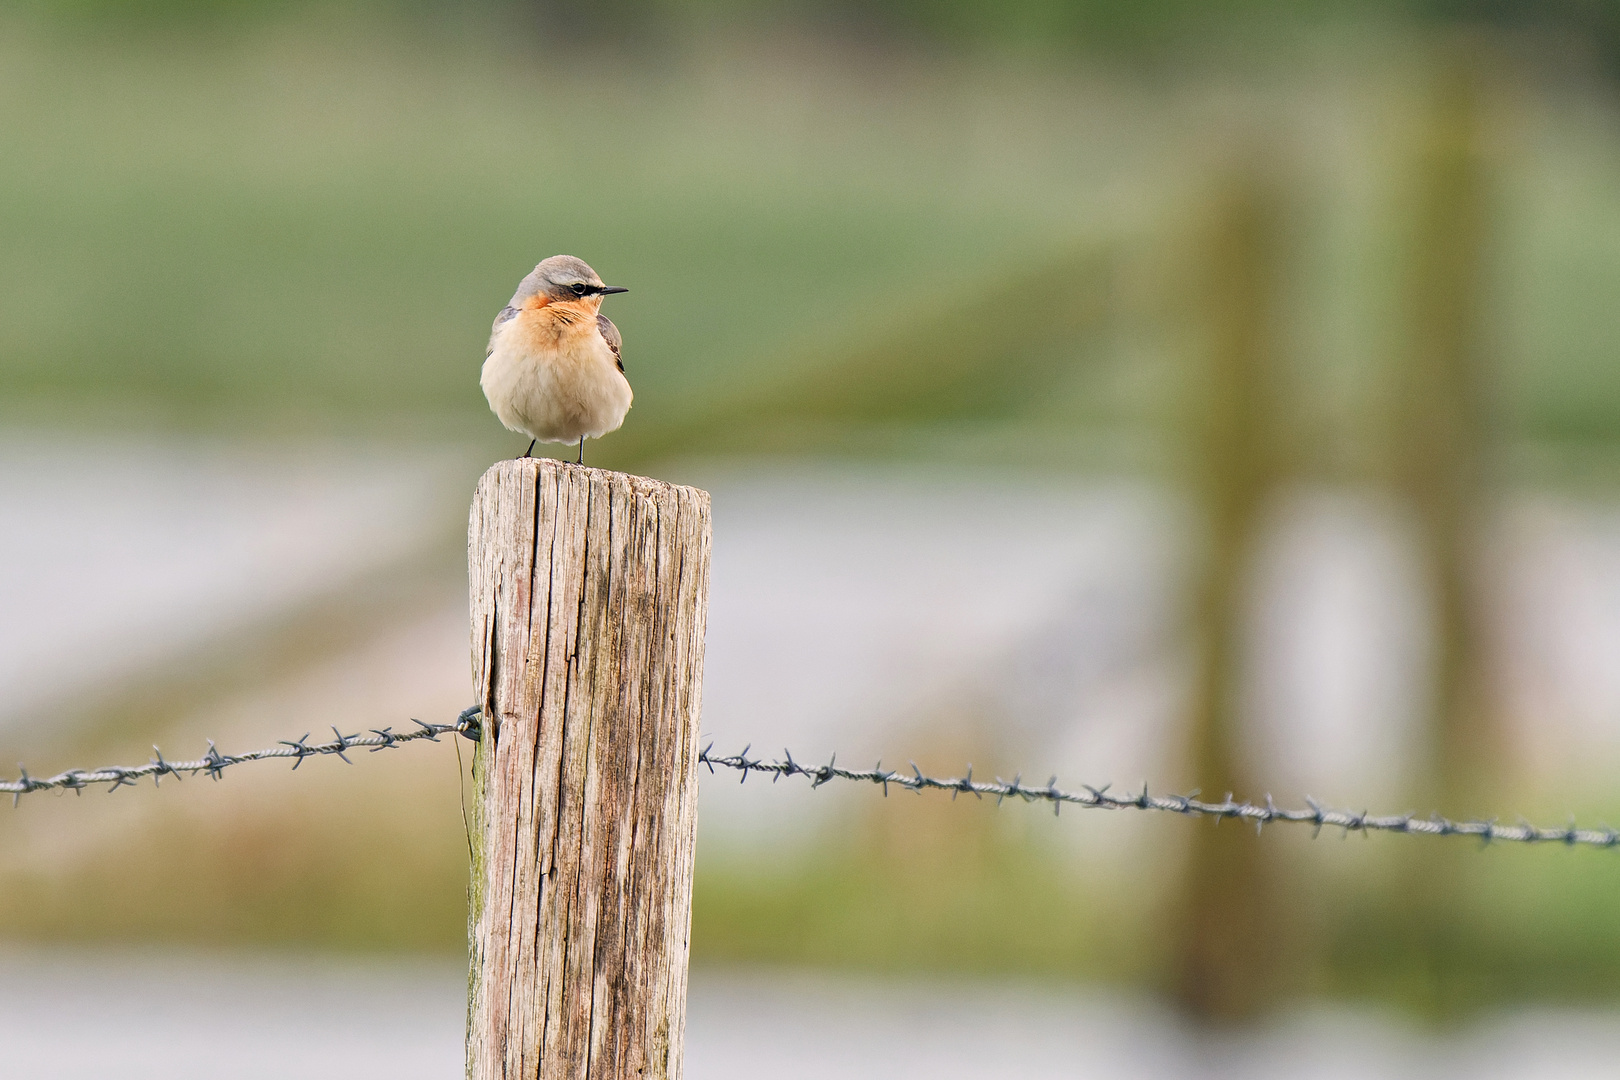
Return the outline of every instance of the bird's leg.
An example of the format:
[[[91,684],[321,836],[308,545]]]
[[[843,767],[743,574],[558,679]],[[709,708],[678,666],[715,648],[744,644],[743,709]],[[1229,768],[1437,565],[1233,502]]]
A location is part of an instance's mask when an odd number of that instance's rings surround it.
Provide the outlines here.
[[[579,445],[579,451],[577,461],[578,464],[583,464],[583,450],[585,439],[582,435]]]
[[[529,458],[538,439],[532,439],[528,448],[522,456],[522,458]]]

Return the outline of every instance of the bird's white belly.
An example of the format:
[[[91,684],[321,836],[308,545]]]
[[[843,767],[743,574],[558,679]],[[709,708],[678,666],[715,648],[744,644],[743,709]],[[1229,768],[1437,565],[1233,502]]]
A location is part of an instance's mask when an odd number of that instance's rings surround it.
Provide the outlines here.
[[[633,392],[606,343],[595,337],[579,339],[555,349],[533,350],[518,334],[501,333],[482,368],[481,385],[494,412],[506,427],[543,441],[574,443],[585,437],[599,437],[620,427],[632,402]]]

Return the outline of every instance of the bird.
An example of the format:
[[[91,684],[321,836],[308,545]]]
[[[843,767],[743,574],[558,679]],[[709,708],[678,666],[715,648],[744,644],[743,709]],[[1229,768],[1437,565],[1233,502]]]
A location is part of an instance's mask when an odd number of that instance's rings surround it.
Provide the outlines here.
[[[481,376],[481,386],[494,414],[509,430],[532,436],[524,457],[529,457],[537,441],[579,443],[578,464],[583,464],[584,439],[598,438],[621,427],[634,397],[621,360],[622,338],[615,324],[599,311],[604,296],[630,291],[622,286],[608,286],[588,264],[574,256],[558,255],[544,259],[520,282],[512,298],[494,320]]]

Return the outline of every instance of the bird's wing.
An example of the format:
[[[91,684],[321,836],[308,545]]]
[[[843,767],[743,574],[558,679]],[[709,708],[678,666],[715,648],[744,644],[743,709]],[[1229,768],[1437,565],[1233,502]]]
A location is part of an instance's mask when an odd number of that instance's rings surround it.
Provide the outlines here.
[[[508,305],[497,315],[492,326],[491,340],[486,350],[486,359],[492,354],[494,345],[494,336],[501,326],[515,317],[520,312],[516,306]]]
[[[598,330],[600,334],[614,354],[619,371],[624,372],[621,352],[622,338],[616,326],[606,316],[599,313],[596,317]]]

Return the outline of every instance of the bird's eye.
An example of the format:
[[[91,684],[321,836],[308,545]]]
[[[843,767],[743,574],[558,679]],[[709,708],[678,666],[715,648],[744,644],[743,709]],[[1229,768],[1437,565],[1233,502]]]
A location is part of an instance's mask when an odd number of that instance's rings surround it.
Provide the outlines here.
[[[570,288],[576,296],[583,296],[587,291],[587,284],[575,282]]]

